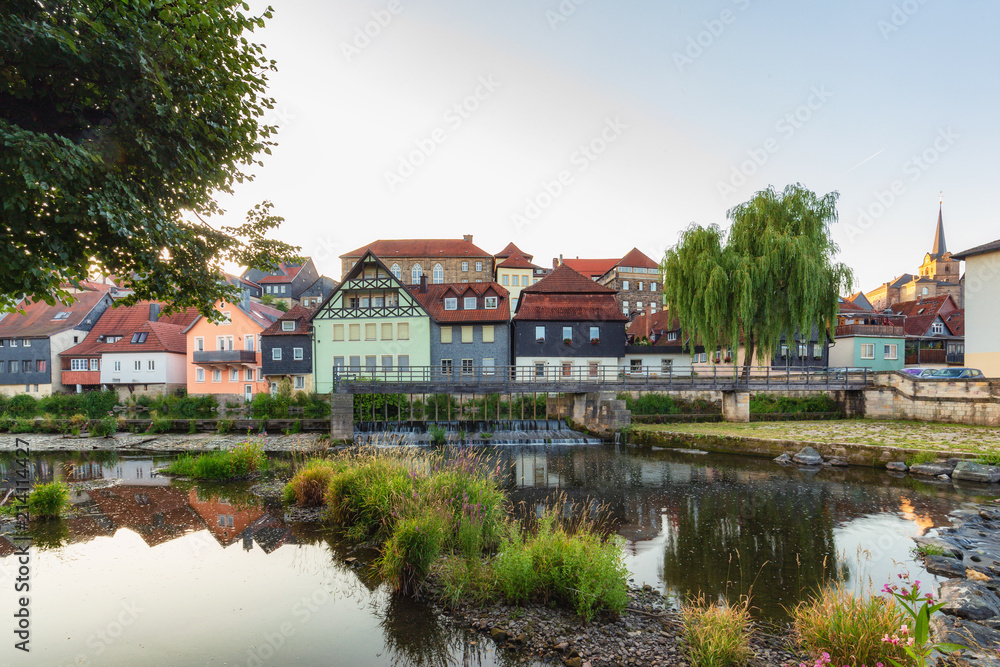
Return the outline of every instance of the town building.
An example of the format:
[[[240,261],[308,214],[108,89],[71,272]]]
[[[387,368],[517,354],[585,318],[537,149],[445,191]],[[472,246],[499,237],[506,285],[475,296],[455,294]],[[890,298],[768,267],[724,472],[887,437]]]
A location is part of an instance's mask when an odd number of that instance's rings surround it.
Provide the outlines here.
[[[533,263],[534,256],[521,250],[511,241],[505,248],[498,253],[494,255],[494,265],[497,266],[505,260],[506,260],[516,253],[521,255],[526,261],[532,265],[533,272],[531,280],[529,284],[534,284],[550,273],[552,269],[543,267]],[[500,283],[499,273],[494,278]],[[528,285],[522,284],[521,288]]]
[[[387,266],[395,277],[405,284],[418,285],[422,276],[427,275],[430,283],[437,284],[467,282],[490,282],[494,275],[494,257],[473,244],[473,235],[466,235],[461,239],[425,239],[379,240],[342,255],[342,274],[345,278],[356,263],[369,251]]]
[[[313,356],[311,310],[302,306],[294,306],[261,333],[262,361],[262,373],[272,393],[277,392],[279,382],[287,382],[291,389],[311,392],[313,387]]]
[[[662,310],[663,304],[662,288],[663,284],[662,274],[658,264],[635,247],[620,259],[563,259],[562,255],[553,265],[564,264],[600,284],[616,291],[616,300],[621,311],[631,318],[645,312],[648,306],[654,312]]]
[[[876,371],[897,371],[903,369],[905,360],[905,348],[904,317],[875,311],[868,305],[863,296],[852,295],[856,300],[841,299],[833,343],[829,349],[829,366],[837,368],[866,368]]]
[[[652,307],[648,305],[646,312],[635,316],[626,329],[626,347],[621,366],[624,371],[632,375],[640,374],[649,376],[676,375],[691,375],[695,361],[707,362],[707,356],[703,346],[697,346],[692,350],[688,342],[684,339],[679,320],[667,311],[653,312]]]
[[[966,261],[965,290],[965,320],[964,364],[982,371],[989,378],[1000,378],[1000,296],[1000,238],[998,240],[969,249],[953,256],[954,261]]]
[[[249,269],[243,273],[242,278],[258,284],[262,291],[261,298],[270,297],[276,301],[281,301],[287,308],[299,304],[302,293],[316,282],[320,277],[312,258],[305,258],[301,263],[283,262],[270,271],[263,271],[256,269]]]
[[[425,276],[419,286],[410,286],[410,292],[430,315],[430,347],[431,365],[444,377],[470,378],[482,375],[495,375],[497,367],[510,366],[510,312],[508,291],[496,282],[443,284],[428,284]]]
[[[251,301],[245,300],[238,304],[217,302],[214,307],[222,316],[222,321],[211,321],[200,315],[185,329],[187,349],[187,392],[191,395],[215,394],[249,401],[258,393],[268,391],[269,386],[262,376],[261,334],[283,314],[280,310]]]
[[[610,374],[617,376],[619,360],[625,355],[625,332],[628,319],[618,306],[613,289],[596,283],[565,264],[561,264],[536,284],[523,289],[513,321],[513,355],[521,379],[568,378],[602,380]]]
[[[519,252],[515,250],[510,256],[498,261],[496,268],[496,282],[509,292],[510,298],[508,299],[509,311],[512,316],[515,311],[520,297],[521,290],[537,282],[540,278],[535,278],[535,271],[536,267]]]
[[[944,367],[948,365],[962,365],[964,361],[964,311],[960,309],[951,295],[940,295],[896,304],[890,309],[894,314],[904,316],[904,331],[906,339],[905,365],[923,367]]]
[[[431,366],[430,345],[430,319],[426,310],[395,274],[371,251],[366,251],[353,265],[341,283],[313,314],[311,321],[313,331],[314,389],[321,393],[331,392],[335,379],[349,373],[353,375],[387,376],[394,370],[407,370],[411,367],[427,367]]]
[[[300,293],[299,298],[300,305],[305,308],[313,310],[319,306],[319,304],[326,300],[337,286],[337,281],[325,276],[320,276],[313,284]]]
[[[75,389],[75,385],[67,387],[62,378],[61,353],[81,342],[113,302],[108,289],[95,284],[94,289],[76,291],[73,303],[49,305],[43,301],[21,301],[18,312],[0,314],[0,393],[7,395],[26,393],[39,397]]]

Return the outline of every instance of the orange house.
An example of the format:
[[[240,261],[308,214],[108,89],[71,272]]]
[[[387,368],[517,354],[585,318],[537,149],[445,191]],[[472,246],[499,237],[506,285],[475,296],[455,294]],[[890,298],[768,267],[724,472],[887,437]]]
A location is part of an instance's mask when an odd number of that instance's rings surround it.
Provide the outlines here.
[[[241,396],[249,402],[255,394],[268,391],[268,386],[261,374],[261,358],[260,333],[283,315],[281,311],[258,303],[246,301],[240,304],[217,302],[214,307],[225,318],[220,322],[211,322],[200,316],[186,329],[187,343],[187,391],[189,395],[219,394]]]

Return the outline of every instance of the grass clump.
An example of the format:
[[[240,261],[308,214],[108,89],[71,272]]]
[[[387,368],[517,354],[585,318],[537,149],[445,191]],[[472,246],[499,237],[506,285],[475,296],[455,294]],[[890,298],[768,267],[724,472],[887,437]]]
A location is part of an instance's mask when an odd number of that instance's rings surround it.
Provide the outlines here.
[[[976,459],[976,463],[993,466],[1000,466],[1000,452],[987,452],[979,455]]]
[[[169,433],[172,429],[173,425],[173,421],[169,418],[162,418],[158,417],[152,419],[148,430],[150,433],[157,434]]]
[[[295,504],[302,507],[314,507],[323,506],[326,502],[328,488],[333,475],[343,468],[333,461],[325,459],[313,459],[297,472],[283,489],[283,498],[287,504]]]
[[[744,598],[740,603],[733,605],[718,602],[709,605],[702,596],[682,607],[683,635],[686,645],[686,652],[692,664],[707,667],[742,666],[748,663],[753,654],[750,646],[751,620],[749,609],[749,598]]]
[[[812,413],[839,412],[838,403],[831,397],[819,394],[807,397],[793,397],[781,395],[755,394],[751,397],[749,409],[751,413]]]
[[[921,544],[912,548],[911,553],[912,555],[921,557],[930,556],[955,557],[954,553],[947,549],[939,545],[933,544]]]
[[[196,479],[225,480],[245,478],[266,470],[271,466],[260,443],[252,442],[238,444],[232,451],[213,452],[196,456],[185,454],[174,461],[165,469],[166,474],[189,477]]]
[[[905,462],[908,467],[921,464],[928,463],[935,461],[938,458],[934,452],[922,451],[908,457]]]
[[[902,647],[881,641],[883,637],[897,631],[904,621],[899,608],[891,601],[873,594],[870,590],[865,594],[852,592],[839,583],[825,588],[797,606],[793,611],[793,629],[800,646],[817,658],[824,651],[830,654],[832,664],[858,667],[880,663],[891,664],[896,660],[900,664],[907,664],[906,654]]]
[[[29,495],[27,504],[30,517],[44,519],[57,519],[69,503],[69,491],[66,485],[60,482],[53,482],[36,486]]]

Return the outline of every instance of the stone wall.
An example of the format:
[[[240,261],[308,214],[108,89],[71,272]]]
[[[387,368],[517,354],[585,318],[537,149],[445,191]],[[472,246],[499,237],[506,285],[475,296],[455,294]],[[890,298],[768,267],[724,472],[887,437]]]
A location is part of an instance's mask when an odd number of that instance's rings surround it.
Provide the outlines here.
[[[929,421],[976,425],[1000,426],[1000,382],[993,380],[957,380],[951,381],[914,378],[903,373],[881,373],[875,376],[875,387],[865,391],[865,417],[872,419],[895,419]]]
[[[590,392],[547,397],[547,417],[561,419],[568,418],[596,434],[604,434],[617,431],[631,423],[631,413],[626,409],[624,400],[617,400],[614,392]]]

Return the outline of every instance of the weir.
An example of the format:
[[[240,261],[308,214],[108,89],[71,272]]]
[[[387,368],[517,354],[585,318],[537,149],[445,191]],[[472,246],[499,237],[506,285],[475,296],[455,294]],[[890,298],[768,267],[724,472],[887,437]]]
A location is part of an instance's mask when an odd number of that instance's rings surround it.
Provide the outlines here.
[[[353,438],[355,444],[380,446],[424,446],[433,444],[433,429],[442,429],[447,443],[481,446],[526,445],[594,445],[603,443],[601,439],[568,428],[562,419],[529,419],[525,420],[483,420],[385,423],[381,422],[360,422],[355,426]]]

